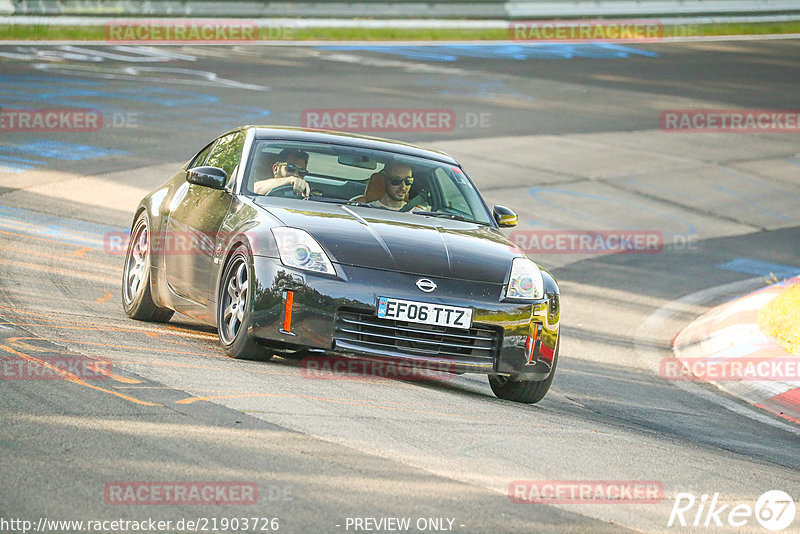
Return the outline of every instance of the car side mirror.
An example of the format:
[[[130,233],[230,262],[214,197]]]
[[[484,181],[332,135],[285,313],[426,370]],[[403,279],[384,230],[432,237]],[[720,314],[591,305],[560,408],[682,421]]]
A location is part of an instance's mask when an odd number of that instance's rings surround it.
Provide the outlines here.
[[[209,187],[213,189],[224,189],[227,182],[227,173],[221,168],[210,166],[201,166],[192,168],[187,171],[187,182],[194,184]]]
[[[498,226],[506,228],[515,227],[518,222],[518,216],[514,211],[504,206],[497,205],[493,207],[493,216],[498,225]]]

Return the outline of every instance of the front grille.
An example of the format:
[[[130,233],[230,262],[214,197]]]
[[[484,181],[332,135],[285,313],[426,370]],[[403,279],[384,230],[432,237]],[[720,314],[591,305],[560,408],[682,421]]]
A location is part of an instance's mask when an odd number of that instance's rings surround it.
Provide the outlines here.
[[[466,362],[484,363],[493,362],[499,348],[500,336],[497,330],[485,326],[475,325],[468,330],[379,318],[373,314],[347,310],[340,310],[336,316],[334,339],[348,342],[350,346],[357,346],[365,352],[388,351],[427,357],[435,357]]]

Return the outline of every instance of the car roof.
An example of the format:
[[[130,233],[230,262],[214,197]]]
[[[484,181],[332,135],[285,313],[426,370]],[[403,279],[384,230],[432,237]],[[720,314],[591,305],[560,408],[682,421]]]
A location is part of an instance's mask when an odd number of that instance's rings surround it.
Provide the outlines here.
[[[434,150],[426,149],[410,144],[398,141],[343,132],[280,126],[266,126],[246,125],[239,129],[254,129],[256,139],[275,139],[295,141],[315,142],[337,144],[369,149],[381,150],[430,159],[449,164],[458,165],[456,161],[446,153]]]

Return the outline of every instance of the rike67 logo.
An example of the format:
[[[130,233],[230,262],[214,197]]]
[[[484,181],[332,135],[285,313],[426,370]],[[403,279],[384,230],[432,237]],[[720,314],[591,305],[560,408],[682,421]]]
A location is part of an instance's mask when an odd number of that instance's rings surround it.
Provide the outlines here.
[[[781,531],[791,526],[796,515],[796,505],[791,496],[781,490],[771,490],[762,494],[753,506],[747,503],[734,503],[720,504],[720,493],[715,493],[711,496],[704,494],[698,498],[690,493],[677,493],[667,525],[669,527],[737,527],[753,526],[753,520],[769,531]]]

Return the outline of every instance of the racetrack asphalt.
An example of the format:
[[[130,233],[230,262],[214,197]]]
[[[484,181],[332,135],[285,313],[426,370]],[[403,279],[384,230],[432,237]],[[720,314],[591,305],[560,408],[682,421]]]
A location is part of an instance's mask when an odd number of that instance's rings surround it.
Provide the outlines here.
[[[798,428],[704,383],[681,387],[658,377],[658,362],[671,356],[672,338],[710,307],[766,283],[771,274],[790,276],[799,270],[800,133],[662,132],[661,112],[691,109],[800,110],[800,39],[778,41],[519,46],[172,46],[168,47],[35,45],[0,47],[1,108],[93,108],[103,115],[103,128],[90,132],[3,132],[0,148],[0,349],[5,357],[31,361],[84,356],[109,361],[114,375],[102,381],[0,380],[1,518],[65,520],[279,517],[281,532],[355,532],[348,518],[450,518],[458,532],[764,532],[754,516],[742,527],[703,525],[697,505],[683,515],[688,523],[700,517],[700,527],[668,525],[676,498],[717,494],[720,505],[754,504],[766,490],[781,490],[800,500]],[[485,377],[470,374],[435,382],[308,380],[294,361],[279,359],[264,363],[225,359],[213,331],[179,315],[163,326],[128,320],[120,303],[121,256],[107,252],[107,237],[128,228],[139,197],[166,179],[215,135],[244,123],[302,125],[303,110],[442,109],[456,117],[452,130],[378,133],[446,151],[461,161],[490,204],[505,204],[519,213],[520,225],[508,233],[529,249],[538,237],[560,231],[638,233],[660,237],[661,249],[647,253],[600,254],[566,249],[529,252],[561,282],[563,335],[558,373],[549,395],[538,405],[526,406],[494,399]],[[104,496],[106,485],[126,481],[249,481],[260,487],[257,505],[110,505]],[[510,483],[517,481],[658,481],[664,498],[655,504],[517,504],[507,497]],[[800,530],[799,518],[786,531]]]

